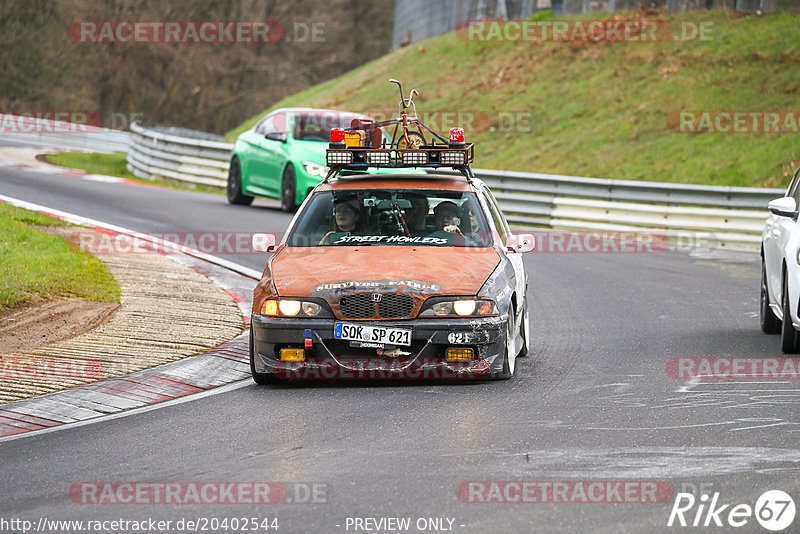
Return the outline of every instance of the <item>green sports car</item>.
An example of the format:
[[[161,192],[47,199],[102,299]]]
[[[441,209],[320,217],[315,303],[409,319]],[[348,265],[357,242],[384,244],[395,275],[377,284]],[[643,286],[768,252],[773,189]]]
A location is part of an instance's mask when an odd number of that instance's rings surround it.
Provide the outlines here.
[[[307,108],[286,108],[273,111],[258,122],[255,127],[241,134],[234,145],[231,157],[227,187],[227,199],[232,204],[249,205],[255,196],[278,198],[284,211],[294,211],[307,195],[327,175],[326,156],[331,128],[350,127],[353,118],[368,119],[365,115],[342,111]],[[397,172],[393,169],[373,169],[368,170],[372,174]]]

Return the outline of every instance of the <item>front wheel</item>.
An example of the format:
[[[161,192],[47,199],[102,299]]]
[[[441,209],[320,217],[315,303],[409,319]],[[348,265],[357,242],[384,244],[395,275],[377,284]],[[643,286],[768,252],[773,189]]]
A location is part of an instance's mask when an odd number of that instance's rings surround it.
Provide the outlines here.
[[[509,315],[507,323],[506,340],[505,348],[503,358],[503,367],[501,372],[496,375],[497,379],[505,380],[509,379],[513,376],[515,369],[516,349],[515,345],[516,327],[514,319],[514,312],[513,307],[509,311]]]
[[[529,347],[530,329],[528,321],[528,304],[526,298],[523,305],[522,316],[519,328],[521,341],[517,357],[525,357],[528,355]]]
[[[419,149],[425,145],[425,139],[423,135],[417,132],[411,131],[404,136],[399,139],[397,143],[397,150],[400,151],[408,149]]]
[[[259,385],[265,385],[274,384],[278,382],[277,378],[274,374],[257,372],[255,369],[255,360],[254,337],[252,328],[251,326],[249,344],[249,351],[251,375],[255,383]]]
[[[293,212],[297,209],[296,198],[296,179],[293,166],[289,164],[284,171],[282,179],[281,194],[281,209],[286,212]]]
[[[250,205],[253,201],[253,197],[244,195],[242,190],[241,173],[241,166],[238,158],[232,158],[230,165],[226,191],[228,202],[235,205]]]
[[[791,309],[791,303],[789,302],[788,281],[785,277],[783,285],[782,298],[783,319],[781,330],[781,348],[784,353],[793,354],[800,352],[800,336],[797,330],[792,326]]]
[[[764,260],[762,257],[761,268],[760,310],[760,324],[762,332],[769,334],[777,334],[781,332],[781,322],[775,315],[770,306],[769,293],[767,284],[766,269]]]

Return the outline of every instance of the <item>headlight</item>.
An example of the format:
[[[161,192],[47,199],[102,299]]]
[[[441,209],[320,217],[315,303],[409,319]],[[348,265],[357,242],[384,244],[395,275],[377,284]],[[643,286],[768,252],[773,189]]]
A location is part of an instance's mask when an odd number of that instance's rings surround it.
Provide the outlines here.
[[[458,300],[453,303],[453,308],[457,315],[464,316],[473,314],[476,308],[476,300]]]
[[[289,317],[316,317],[324,314],[324,308],[316,302],[304,301],[293,299],[267,299],[262,305],[260,314],[274,317],[278,316]]]
[[[302,309],[303,313],[307,316],[315,316],[319,314],[321,310],[321,306],[319,304],[311,302],[302,302]]]
[[[326,177],[329,170],[329,168],[325,166],[316,163],[310,162],[303,162],[304,169],[309,175],[322,177],[322,178]]]
[[[493,301],[486,299],[438,299],[423,310],[420,316],[425,317],[482,316],[487,316],[496,315],[495,306]]]
[[[294,300],[280,300],[279,303],[279,309],[281,314],[288,316],[293,316],[297,315],[300,311],[301,307],[301,302]]]

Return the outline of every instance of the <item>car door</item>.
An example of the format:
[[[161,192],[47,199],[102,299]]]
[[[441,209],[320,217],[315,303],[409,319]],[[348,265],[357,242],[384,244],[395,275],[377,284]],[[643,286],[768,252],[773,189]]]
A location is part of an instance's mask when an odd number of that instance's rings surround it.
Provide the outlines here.
[[[764,257],[770,293],[770,303],[780,303],[782,299],[782,268],[786,248],[797,226],[797,222],[789,217],[780,216],[770,213],[765,223],[764,242]],[[789,185],[786,196],[794,198],[796,203],[800,207],[800,170],[799,168]],[[787,262],[796,258],[786,258]]]
[[[518,318],[524,302],[527,281],[525,275],[521,253],[510,252],[506,246],[507,239],[511,234],[508,224],[494,197],[488,187],[484,186],[481,193],[482,200],[489,212],[490,220],[494,223],[498,236],[500,242],[498,243],[506,257],[510,261],[515,273],[515,291],[518,296],[517,307],[516,311]]]
[[[251,182],[254,192],[277,198],[280,193],[281,181],[285,159],[285,145],[288,135],[287,112],[278,112],[267,116],[257,127],[255,131],[259,134],[258,141],[259,145],[255,151],[252,159],[249,163]]]

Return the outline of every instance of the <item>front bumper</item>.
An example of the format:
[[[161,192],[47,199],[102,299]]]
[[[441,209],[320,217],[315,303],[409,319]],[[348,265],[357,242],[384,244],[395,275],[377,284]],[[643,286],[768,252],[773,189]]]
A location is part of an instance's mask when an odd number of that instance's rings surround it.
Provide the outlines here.
[[[505,347],[505,329],[506,317],[426,319],[416,319],[408,321],[341,321],[333,319],[303,319],[281,318],[251,315],[251,326],[253,337],[253,367],[256,372],[272,374],[279,378],[290,380],[319,379],[484,379],[501,372]],[[345,322],[412,329],[411,347],[398,346],[393,353],[388,346],[382,353],[374,348],[351,347],[349,342],[334,339],[333,335],[335,322]],[[311,348],[306,350],[304,361],[281,361],[279,355],[281,348],[304,348],[305,337],[311,338]],[[468,347],[474,350],[473,360],[446,360],[445,354],[447,347]]]

